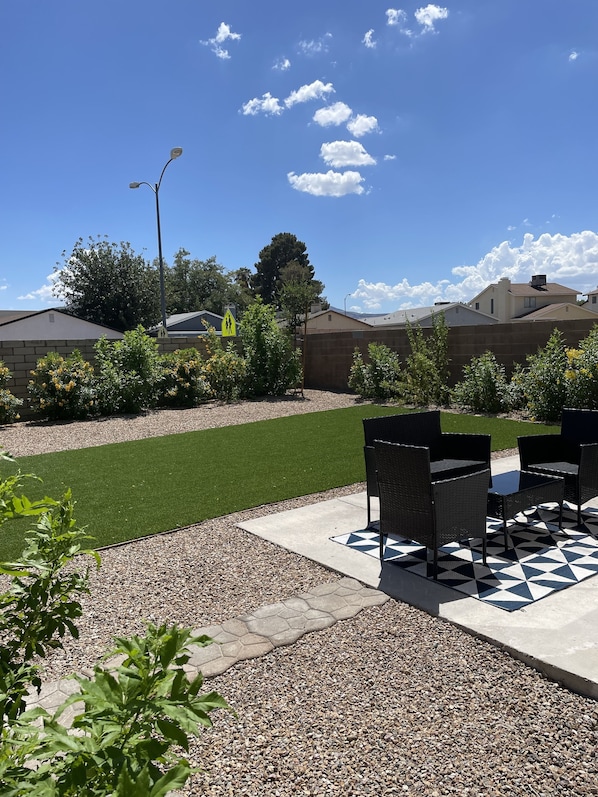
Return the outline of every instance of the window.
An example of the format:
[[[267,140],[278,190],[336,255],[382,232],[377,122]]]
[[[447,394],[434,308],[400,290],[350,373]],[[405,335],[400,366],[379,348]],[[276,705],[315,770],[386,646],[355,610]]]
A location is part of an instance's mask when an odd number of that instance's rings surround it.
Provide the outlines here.
[[[331,314],[328,314],[328,321],[330,322],[332,321],[332,317]]]
[[[479,302],[475,302],[475,309],[478,310],[479,310],[480,307],[480,303]]]
[[[592,301],[591,304],[596,304],[597,298],[596,294],[591,297]]]
[[[524,297],[524,308],[536,308],[536,297],[532,296],[533,297]]]
[[[490,303],[490,314],[494,314],[494,298],[491,298]]]

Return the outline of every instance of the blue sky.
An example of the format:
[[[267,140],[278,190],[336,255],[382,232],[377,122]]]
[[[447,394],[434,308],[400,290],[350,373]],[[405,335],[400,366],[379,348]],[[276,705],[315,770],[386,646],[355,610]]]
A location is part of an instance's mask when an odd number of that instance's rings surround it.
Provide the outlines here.
[[[299,3],[237,0],[1,0],[0,21],[4,35],[0,54],[2,114],[0,159],[3,188],[0,245],[0,309],[38,309],[60,303],[50,292],[53,268],[80,237],[103,235],[153,259],[157,252],[154,197],[148,187],[129,190],[130,181],[156,182],[173,146],[183,147],[183,155],[167,167],[160,192],[163,250],[167,263],[181,246],[201,260],[214,255],[227,271],[256,264],[261,249],[279,232],[292,232],[304,243],[331,305],[368,312],[384,312],[446,300],[468,301],[487,284],[505,276],[522,283],[539,272],[582,293],[598,286],[598,1],[589,0],[451,0],[445,5],[367,0],[303,0]]]

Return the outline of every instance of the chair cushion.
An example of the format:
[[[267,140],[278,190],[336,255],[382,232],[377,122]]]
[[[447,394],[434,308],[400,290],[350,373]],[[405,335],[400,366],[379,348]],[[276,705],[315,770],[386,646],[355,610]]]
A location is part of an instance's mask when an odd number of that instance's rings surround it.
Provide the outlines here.
[[[553,473],[556,475],[560,474],[577,475],[580,467],[577,464],[565,461],[552,462],[536,463],[528,466],[527,469],[536,472]]]
[[[451,478],[467,475],[484,469],[489,466],[483,461],[459,459],[442,459],[430,462],[430,468],[432,476],[434,480]]]

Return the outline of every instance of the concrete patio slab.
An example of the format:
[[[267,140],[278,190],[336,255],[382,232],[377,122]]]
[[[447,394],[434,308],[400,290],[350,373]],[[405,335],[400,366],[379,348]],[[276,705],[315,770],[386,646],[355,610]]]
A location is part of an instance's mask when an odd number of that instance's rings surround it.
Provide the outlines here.
[[[331,537],[365,528],[366,519],[366,494],[360,493],[276,514],[272,514],[239,524],[240,528],[319,563],[326,567],[444,619],[472,634],[496,645],[574,691],[598,699],[598,576],[590,577],[580,583],[554,593],[524,608],[509,612],[464,595],[439,583],[419,577],[387,563],[382,566],[377,558],[364,555],[332,541]],[[519,462],[517,456],[492,461],[492,473],[497,474],[518,469]]]

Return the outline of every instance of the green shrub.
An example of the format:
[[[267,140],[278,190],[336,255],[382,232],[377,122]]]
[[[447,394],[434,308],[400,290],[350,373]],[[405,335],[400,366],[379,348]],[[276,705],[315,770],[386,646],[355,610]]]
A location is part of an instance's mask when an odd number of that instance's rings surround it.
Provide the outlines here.
[[[578,349],[566,349],[567,367],[565,371],[565,375],[568,391],[568,405],[573,407],[594,409],[598,408],[598,326],[594,325],[586,338],[580,341]]]
[[[101,414],[109,415],[120,413],[137,413],[155,406],[159,396],[162,373],[161,361],[157,341],[146,334],[140,325],[134,330],[125,332],[122,340],[110,341],[103,337],[94,345],[97,371],[96,387]]]
[[[569,394],[569,382],[565,375],[568,364],[568,360],[562,333],[555,327],[545,347],[539,350],[536,354],[527,356],[527,366],[520,373],[527,410],[534,419],[547,422],[558,421],[561,415],[562,408],[567,405]]]
[[[205,374],[205,365],[198,350],[194,348],[189,348],[162,355],[161,361],[163,370],[158,401],[159,406],[188,407],[195,407],[208,399],[211,394],[210,387]]]
[[[243,394],[248,396],[283,395],[287,390],[300,384],[302,369],[298,350],[294,349],[287,333],[276,324],[274,307],[263,304],[259,298],[245,310],[239,330],[246,370]]]
[[[83,419],[97,410],[97,403],[92,366],[84,360],[79,351],[76,350],[66,358],[55,352],[51,352],[37,361],[35,369],[31,372],[32,378],[28,383],[29,402],[32,409],[50,420]]]
[[[426,338],[420,326],[407,323],[406,329],[411,348],[411,353],[406,361],[402,392],[405,401],[422,406],[433,404],[440,405],[447,404],[450,396],[448,384],[448,330],[443,313],[433,317],[432,333]]]
[[[7,384],[12,375],[8,367],[0,360],[0,424],[11,423],[19,419],[18,408],[23,404],[23,400],[14,396],[7,387]]]
[[[213,328],[209,326],[206,344],[208,355],[205,364],[205,378],[207,379],[212,397],[224,401],[235,401],[241,396],[245,378],[246,368],[245,360],[238,354],[232,341],[224,348],[220,339]]]
[[[401,377],[401,365],[397,354],[384,344],[370,343],[368,347],[368,362],[364,363],[360,350],[355,348],[348,382],[349,388],[363,398],[371,398],[384,400],[396,398]]]
[[[463,368],[463,379],[453,388],[453,400],[459,405],[475,412],[497,413],[507,409],[507,380],[504,366],[498,363],[494,354],[487,351],[480,356],[472,358],[471,362]]]

